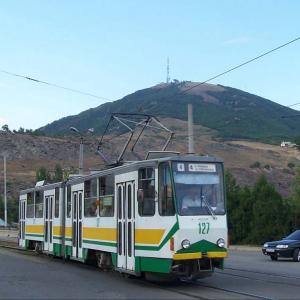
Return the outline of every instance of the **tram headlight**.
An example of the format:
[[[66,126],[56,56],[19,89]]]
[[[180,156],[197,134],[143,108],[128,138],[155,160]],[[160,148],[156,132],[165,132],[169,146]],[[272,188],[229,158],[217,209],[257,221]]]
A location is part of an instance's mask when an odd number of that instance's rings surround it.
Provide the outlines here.
[[[224,248],[225,246],[225,240],[223,238],[219,238],[217,241],[217,246],[221,247],[219,248]]]
[[[190,245],[190,241],[188,239],[184,239],[181,243],[182,248],[187,249]]]

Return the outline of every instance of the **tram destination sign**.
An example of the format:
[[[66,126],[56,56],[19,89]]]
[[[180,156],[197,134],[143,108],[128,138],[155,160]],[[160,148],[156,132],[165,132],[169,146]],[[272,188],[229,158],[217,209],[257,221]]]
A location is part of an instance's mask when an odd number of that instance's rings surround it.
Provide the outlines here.
[[[195,163],[188,163],[186,164],[182,163],[177,163],[177,171],[180,172],[186,172],[184,171],[193,172],[198,172],[215,173],[216,171],[216,165],[214,164]],[[186,169],[187,166],[187,171]]]

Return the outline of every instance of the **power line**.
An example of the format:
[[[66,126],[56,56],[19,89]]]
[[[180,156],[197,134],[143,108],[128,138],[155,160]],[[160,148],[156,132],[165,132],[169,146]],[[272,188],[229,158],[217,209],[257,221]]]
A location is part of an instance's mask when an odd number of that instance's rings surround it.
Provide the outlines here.
[[[279,46],[261,54],[238,65],[229,69],[210,78],[200,83],[186,89],[180,92],[181,93],[187,92],[188,91],[196,87],[206,83],[224,75],[250,63],[263,57],[282,48],[299,40],[300,40],[300,37],[298,37],[285,43]]]
[[[179,92],[174,93],[172,96],[179,94],[184,93],[188,91],[206,83],[231,72],[246,65],[267,55],[293,43],[299,40],[300,40],[300,37],[298,37],[281,45],[268,51],[263,53],[236,66],[229,69],[210,78],[202,82],[183,90]],[[113,101],[113,100],[103,97],[90,93],[75,89],[56,84],[44,81],[34,78],[31,77],[18,74],[1,69],[0,68],[0,72],[13,76],[18,77],[38,83],[43,84],[57,88],[63,89],[69,91],[83,95],[92,97],[103,100],[109,101]]]
[[[300,104],[300,102],[293,104],[286,107],[292,107]]]
[[[61,89],[63,89],[75,93],[91,97],[103,100],[109,101],[113,101],[113,100],[103,97],[87,92],[71,88],[56,84],[44,81],[34,78],[18,74],[1,69],[0,68],[0,72],[13,76],[18,77],[35,82],[37,83],[46,85]]]

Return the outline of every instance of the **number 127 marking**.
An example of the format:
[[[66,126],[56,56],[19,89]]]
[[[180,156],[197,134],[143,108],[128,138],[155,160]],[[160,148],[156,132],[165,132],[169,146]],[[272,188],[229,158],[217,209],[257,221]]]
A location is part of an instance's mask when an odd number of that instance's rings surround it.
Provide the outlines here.
[[[210,226],[209,222],[205,222],[197,224],[199,225],[199,234],[208,234],[210,227]]]

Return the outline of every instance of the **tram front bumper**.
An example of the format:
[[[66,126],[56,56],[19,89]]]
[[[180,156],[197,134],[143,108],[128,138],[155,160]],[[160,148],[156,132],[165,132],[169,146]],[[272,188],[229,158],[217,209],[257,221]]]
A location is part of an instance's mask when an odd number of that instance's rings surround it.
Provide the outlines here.
[[[209,276],[214,272],[214,268],[218,268],[223,269],[224,258],[227,257],[227,251],[216,251],[212,252],[208,252],[182,253],[177,253],[173,255],[173,260],[172,269],[171,273],[176,276],[181,278],[192,279],[203,278]]]
[[[204,252],[186,253],[177,253],[173,255],[173,260],[187,260],[196,259],[209,258],[213,259],[214,258],[224,258],[228,256],[227,251],[215,251],[211,252]]]

